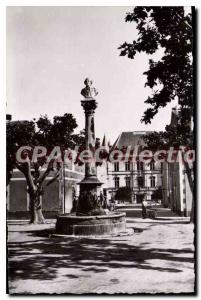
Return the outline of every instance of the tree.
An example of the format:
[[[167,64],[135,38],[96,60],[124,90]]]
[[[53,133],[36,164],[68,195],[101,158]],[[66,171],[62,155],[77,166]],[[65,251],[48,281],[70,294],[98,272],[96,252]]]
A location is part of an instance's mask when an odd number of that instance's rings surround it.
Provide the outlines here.
[[[121,187],[116,191],[115,198],[117,200],[119,200],[124,202],[125,201],[131,201],[132,192],[131,188],[127,187]]]
[[[165,132],[155,132],[145,138],[148,146],[157,149],[162,148],[169,145],[177,147],[181,145],[189,147],[194,147],[193,130],[191,125],[194,113],[193,74],[193,53],[194,49],[193,30],[193,21],[191,12],[187,12],[184,7],[135,7],[133,12],[126,14],[125,22],[135,22],[138,33],[138,38],[131,43],[124,42],[119,48],[121,50],[120,55],[133,59],[137,53],[144,52],[150,55],[156,53],[158,49],[163,49],[163,56],[157,61],[149,59],[149,70],[143,73],[147,76],[147,81],[145,85],[152,89],[152,94],[144,102],[149,105],[141,120],[145,124],[150,123],[154,116],[158,113],[159,109],[165,107],[170,101],[178,100],[178,121],[176,125],[172,125],[166,126]],[[194,186],[192,173],[188,164],[186,164],[187,173],[192,192],[194,192]]]
[[[155,200],[161,200],[162,198],[162,189],[163,188],[159,187],[157,189],[153,191],[152,195],[152,199]]]
[[[56,179],[59,175],[61,164],[61,160],[56,160],[56,155],[47,162],[47,158],[55,146],[59,146],[63,155],[63,151],[69,149],[74,149],[75,146],[83,143],[83,138],[82,134],[75,134],[74,131],[77,126],[76,120],[72,115],[67,113],[62,116],[55,116],[52,123],[46,115],[41,117],[37,120],[29,121],[16,121],[7,123],[7,185],[12,177],[12,170],[16,167],[23,173],[26,179],[30,198],[30,223],[44,223],[44,218],[42,212],[42,208],[41,197],[44,191],[45,180],[50,172],[54,174],[53,178]],[[36,161],[31,160],[35,146],[43,146],[48,151]],[[22,146],[31,146],[31,151],[26,150],[22,152],[23,163],[16,160],[16,156],[17,150]]]
[[[137,53],[144,52],[151,55],[155,53],[161,47],[164,51],[163,57],[156,62],[151,59],[149,61],[149,70],[143,73],[148,76],[145,86],[150,87],[153,91],[152,95],[144,102],[151,106],[145,112],[142,121],[149,124],[153,118],[158,112],[159,109],[166,106],[169,102],[178,98],[179,107],[184,109],[185,117],[189,119],[187,112],[192,113],[193,109],[193,90],[192,86],[193,80],[192,54],[193,46],[192,13],[185,14],[184,7],[135,7],[132,13],[128,13],[125,19],[128,22],[136,21],[138,32],[138,39],[130,43],[126,42],[119,47],[121,51],[120,55],[123,56],[127,55],[129,59],[133,59]],[[155,86],[158,90],[154,89]]]

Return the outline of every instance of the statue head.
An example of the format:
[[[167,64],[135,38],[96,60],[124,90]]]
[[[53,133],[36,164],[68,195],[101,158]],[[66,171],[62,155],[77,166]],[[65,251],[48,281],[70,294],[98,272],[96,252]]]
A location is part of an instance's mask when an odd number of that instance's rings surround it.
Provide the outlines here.
[[[87,78],[84,80],[85,88],[84,87],[81,91],[81,93],[84,97],[85,98],[95,98],[93,97],[97,96],[98,93],[96,89],[92,86],[93,82],[91,79]]]
[[[93,81],[88,78],[86,78],[84,82],[85,85],[87,86],[91,86],[93,82]]]

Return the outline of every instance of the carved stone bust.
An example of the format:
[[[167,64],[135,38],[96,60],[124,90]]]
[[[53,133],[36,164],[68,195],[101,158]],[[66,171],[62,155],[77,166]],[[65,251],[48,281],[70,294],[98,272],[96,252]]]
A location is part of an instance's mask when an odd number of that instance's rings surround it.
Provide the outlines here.
[[[85,96],[83,97],[85,98],[92,99],[96,96],[98,95],[98,91],[92,86],[93,82],[93,81],[88,78],[86,78],[84,82],[85,86],[86,87],[81,90],[81,95]]]

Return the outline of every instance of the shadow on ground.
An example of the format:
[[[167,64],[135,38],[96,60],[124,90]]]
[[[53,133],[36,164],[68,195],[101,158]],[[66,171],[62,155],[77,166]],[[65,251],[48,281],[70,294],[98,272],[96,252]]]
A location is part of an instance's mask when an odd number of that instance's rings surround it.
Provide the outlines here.
[[[176,273],[182,271],[179,267],[181,263],[193,263],[193,259],[192,254],[192,250],[188,248],[178,249],[163,249],[151,247],[148,241],[137,246],[134,245],[125,238],[106,239],[71,238],[51,237],[52,230],[25,231],[29,241],[13,242],[8,244],[8,256],[9,260],[8,267],[9,280],[27,279],[50,280],[56,278],[58,274],[58,270],[61,268],[65,269],[64,275],[68,278],[77,278],[83,276],[83,272],[87,272],[92,271],[97,273],[106,272],[110,269],[117,269],[117,273],[122,268],[134,269],[155,270],[163,272],[169,272]],[[71,274],[71,268],[77,269],[79,275]],[[153,263],[153,260],[158,260],[169,263],[160,265],[160,263]],[[30,240],[38,236],[38,240]],[[82,270],[82,275],[80,273]]]

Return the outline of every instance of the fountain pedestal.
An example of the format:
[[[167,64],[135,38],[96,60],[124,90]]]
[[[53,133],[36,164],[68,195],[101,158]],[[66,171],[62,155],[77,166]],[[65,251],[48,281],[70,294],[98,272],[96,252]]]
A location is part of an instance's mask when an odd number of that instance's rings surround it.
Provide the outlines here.
[[[94,118],[95,110],[97,107],[97,103],[94,97],[98,94],[96,90],[92,85],[92,81],[86,78],[85,83],[86,87],[81,92],[85,99],[80,101],[85,113],[85,131],[86,135],[85,140],[85,155],[89,158],[85,160],[85,178],[79,183],[80,187],[80,193],[76,213],[72,214],[62,215],[57,217],[56,230],[56,234],[73,235],[101,235],[116,234],[120,232],[125,231],[126,227],[125,222],[125,213],[112,213],[106,214],[106,211],[101,206],[98,200],[97,190],[102,184],[97,177],[96,161],[94,156],[95,150],[95,133]]]
[[[81,104],[84,110],[85,114],[85,131],[86,135],[85,142],[85,152],[88,159],[85,158],[85,176],[83,180],[79,183],[80,187],[80,192],[76,214],[77,216],[90,215],[105,215],[105,212],[100,205],[98,201],[97,190],[102,184],[98,179],[97,176],[96,162],[94,157],[95,147],[95,133],[94,118],[95,110],[97,107],[97,103],[95,99],[89,97],[81,101]]]
[[[77,216],[72,214],[59,216],[57,219],[56,228],[56,233],[60,234],[69,235],[81,236],[96,235],[104,235],[117,234],[120,232],[125,232],[126,228],[125,221],[125,213],[111,213],[107,215],[91,216]]]

